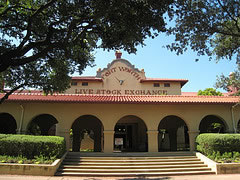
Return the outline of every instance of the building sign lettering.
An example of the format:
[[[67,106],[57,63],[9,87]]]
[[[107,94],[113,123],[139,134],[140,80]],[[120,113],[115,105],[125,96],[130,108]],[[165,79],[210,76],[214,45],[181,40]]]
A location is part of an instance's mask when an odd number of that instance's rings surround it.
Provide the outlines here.
[[[124,67],[120,66],[118,67],[114,67],[110,69],[103,73],[102,74],[102,79],[104,79],[114,73],[118,71],[125,72],[129,73],[130,74],[138,80],[142,79],[141,78],[141,76],[136,72],[134,70],[127,67]]]
[[[75,89],[75,94],[93,94],[110,95],[167,95],[167,91],[165,90],[126,90],[116,90],[100,89],[95,89],[97,90],[91,89]]]

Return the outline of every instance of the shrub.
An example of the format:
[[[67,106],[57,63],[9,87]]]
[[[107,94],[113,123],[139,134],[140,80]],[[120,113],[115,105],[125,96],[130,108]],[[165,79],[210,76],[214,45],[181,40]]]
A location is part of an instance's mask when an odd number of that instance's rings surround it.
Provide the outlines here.
[[[42,136],[20,135],[7,135],[5,136],[1,134],[0,137],[0,155],[5,155],[18,157],[19,156],[25,157],[29,159],[31,159],[35,157],[36,156],[41,156],[51,158],[51,157],[55,157],[60,158],[64,153],[66,148],[65,141],[63,137],[53,136]]]
[[[197,145],[197,150],[201,152],[206,155],[212,154],[213,152],[217,153],[217,151],[219,151],[221,155],[222,154],[226,152],[240,152],[240,134],[220,134],[211,133],[207,134],[201,134],[197,137],[196,141]]]

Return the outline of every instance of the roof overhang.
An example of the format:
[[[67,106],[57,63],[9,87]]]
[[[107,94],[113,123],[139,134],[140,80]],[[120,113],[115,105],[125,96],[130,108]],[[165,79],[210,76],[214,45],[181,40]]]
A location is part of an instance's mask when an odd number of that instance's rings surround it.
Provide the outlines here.
[[[171,95],[160,95],[156,96],[142,95],[109,95],[87,94],[62,94],[44,95],[40,93],[17,93],[9,96],[6,102],[24,102],[57,103],[91,103],[124,104],[228,104],[232,105],[239,102],[239,97],[235,96],[193,96]],[[0,98],[3,97],[4,94],[0,94]]]
[[[141,78],[140,83],[151,82],[179,82],[181,85],[182,88],[188,81],[189,80],[183,79],[167,79],[153,78],[145,78],[147,79],[142,79]]]

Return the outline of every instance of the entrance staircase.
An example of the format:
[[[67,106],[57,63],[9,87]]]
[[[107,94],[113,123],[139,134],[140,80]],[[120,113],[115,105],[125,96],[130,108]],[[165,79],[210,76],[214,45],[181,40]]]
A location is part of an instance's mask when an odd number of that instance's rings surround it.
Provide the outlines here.
[[[58,170],[56,174],[58,176],[92,176],[90,177],[99,176],[160,176],[188,175],[215,174],[209,167],[202,162],[194,155],[188,152],[179,153],[160,153],[156,154],[138,153],[117,153],[109,154],[97,153],[79,153],[69,152],[61,165]]]

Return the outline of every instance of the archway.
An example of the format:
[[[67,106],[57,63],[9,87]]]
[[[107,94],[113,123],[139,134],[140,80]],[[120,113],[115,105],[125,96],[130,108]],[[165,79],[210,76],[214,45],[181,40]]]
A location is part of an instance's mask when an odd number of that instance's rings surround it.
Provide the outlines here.
[[[92,115],[84,115],[76,119],[72,125],[72,151],[78,152],[81,151],[88,151],[101,152],[103,149],[103,126],[101,121],[96,117]]]
[[[1,113],[0,116],[0,133],[3,134],[16,134],[16,132],[17,126],[16,121],[13,116],[7,113]]]
[[[223,119],[220,118],[214,115],[208,115],[206,116],[202,119],[200,123],[199,128],[200,133],[222,133],[226,132],[227,127]]]
[[[185,122],[180,117],[172,115],[168,116],[167,116],[161,120],[158,127],[159,133],[159,141],[158,139],[159,145],[159,151],[174,151],[189,150],[189,143],[188,128]]]
[[[147,128],[144,122],[141,118],[131,115],[129,115],[122,118],[117,122],[115,126],[114,143],[114,151],[121,152],[146,152],[148,148],[147,137]]]
[[[237,133],[240,133],[240,121],[239,119],[237,126]]]
[[[56,125],[58,122],[54,116],[47,114],[43,114],[36,116],[29,124],[27,130],[27,134],[38,135],[53,135],[53,137],[56,133]]]

